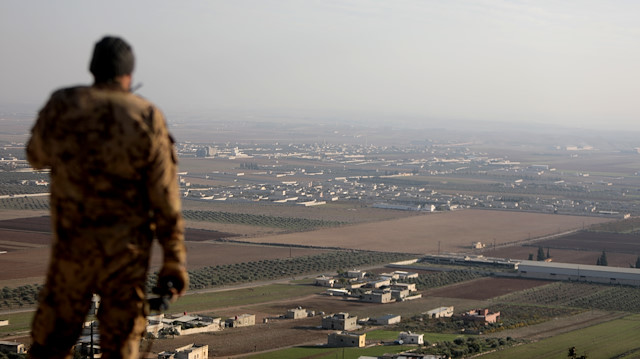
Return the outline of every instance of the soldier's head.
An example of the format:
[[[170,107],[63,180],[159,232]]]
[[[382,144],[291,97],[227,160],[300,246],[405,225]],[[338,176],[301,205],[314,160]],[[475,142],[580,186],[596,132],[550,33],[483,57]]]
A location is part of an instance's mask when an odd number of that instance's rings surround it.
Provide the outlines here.
[[[96,84],[116,83],[120,83],[125,89],[129,89],[132,74],[134,67],[134,56],[131,46],[121,38],[109,36],[106,36],[95,44],[93,55],[89,67],[90,71],[93,75]]]

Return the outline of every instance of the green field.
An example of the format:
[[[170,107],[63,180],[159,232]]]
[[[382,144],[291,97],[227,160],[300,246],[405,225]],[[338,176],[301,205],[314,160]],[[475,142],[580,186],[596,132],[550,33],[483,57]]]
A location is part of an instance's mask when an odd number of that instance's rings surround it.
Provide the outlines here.
[[[0,336],[3,336],[23,332],[29,331],[32,319],[35,311],[29,311],[31,312],[26,312],[11,314],[0,314],[0,319],[9,320],[9,325],[0,327]]]
[[[255,304],[269,301],[285,299],[317,293],[322,290],[315,286],[305,285],[273,284],[264,286],[224,291],[220,291],[197,294],[192,294],[184,296],[170,306],[168,313],[178,313],[199,310],[210,310],[232,306]]]
[[[319,292],[318,287],[307,285],[274,284],[258,287],[214,292],[198,294],[192,294],[181,297],[177,302],[172,303],[167,313],[177,313],[188,312],[198,310],[214,310],[218,308],[233,306],[254,304],[267,301],[278,300],[303,296]],[[34,311],[21,313],[11,314],[0,314],[0,319],[9,319],[10,323],[9,326],[0,327],[0,335],[5,335],[12,333],[24,332],[29,330]]]
[[[292,231],[306,231],[320,228],[333,227],[343,225],[345,222],[288,217],[284,217],[238,213],[214,211],[205,211],[183,210],[183,215],[186,220],[201,221],[221,223],[246,225],[284,229]]]
[[[483,359],[538,358],[567,358],[569,347],[576,347],[578,355],[585,355],[589,358],[636,358],[640,356],[640,315],[632,315],[627,317],[559,335],[536,342],[506,349],[481,356]]]

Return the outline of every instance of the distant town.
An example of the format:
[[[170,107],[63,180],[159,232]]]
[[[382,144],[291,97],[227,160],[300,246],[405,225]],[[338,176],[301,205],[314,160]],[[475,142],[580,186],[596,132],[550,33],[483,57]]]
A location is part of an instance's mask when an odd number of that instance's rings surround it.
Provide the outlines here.
[[[245,146],[239,145],[209,145],[189,143],[179,143],[178,148],[180,158],[223,159],[239,163],[233,171],[189,172],[180,173],[186,199],[228,201],[265,201],[310,206],[321,205],[331,201],[358,201],[374,207],[414,211],[447,211],[468,208],[485,208],[579,215],[594,215],[622,217],[640,213],[640,203],[628,200],[639,193],[640,177],[623,178],[592,175],[587,171],[561,171],[546,163],[527,164],[471,150],[466,143],[438,144],[420,143],[401,147],[397,146],[301,144]],[[554,149],[568,157],[577,156],[583,151],[595,151],[592,147],[568,146]],[[198,185],[202,179],[227,183],[227,185],[211,187]]]

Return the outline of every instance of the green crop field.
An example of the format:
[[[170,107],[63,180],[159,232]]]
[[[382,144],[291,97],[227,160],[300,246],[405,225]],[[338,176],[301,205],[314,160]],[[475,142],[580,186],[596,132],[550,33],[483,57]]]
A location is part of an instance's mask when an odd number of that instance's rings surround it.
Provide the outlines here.
[[[569,347],[576,347],[578,355],[585,355],[589,358],[637,358],[640,353],[640,315],[632,315],[627,317],[559,335],[533,343],[518,346],[487,354],[482,356],[483,359],[532,358],[542,358],[553,359],[567,358]]]
[[[556,282],[550,284],[517,292],[493,299],[496,302],[560,306],[575,307],[586,309],[596,309],[618,311],[625,311],[635,313],[640,313],[640,303],[637,299],[640,295],[640,289],[633,287],[580,283]]]
[[[237,213],[213,211],[205,211],[183,210],[183,217],[188,220],[212,222],[233,224],[237,224],[257,226],[277,228],[285,229],[293,231],[300,231],[311,230],[319,228],[334,227],[344,224],[343,222],[289,217],[282,217]]]
[[[35,312],[31,311],[29,312],[24,312],[12,314],[0,314],[0,319],[5,320],[9,320],[9,326],[0,326],[0,335],[8,335],[22,332],[29,331],[32,319]]]
[[[269,301],[285,299],[317,293],[319,291],[318,287],[303,285],[275,284],[263,286],[225,291],[219,291],[206,293],[192,294],[181,297],[178,301],[172,304],[168,312],[171,313],[178,313],[186,311],[205,310],[212,310],[218,308],[233,306],[253,304]]]

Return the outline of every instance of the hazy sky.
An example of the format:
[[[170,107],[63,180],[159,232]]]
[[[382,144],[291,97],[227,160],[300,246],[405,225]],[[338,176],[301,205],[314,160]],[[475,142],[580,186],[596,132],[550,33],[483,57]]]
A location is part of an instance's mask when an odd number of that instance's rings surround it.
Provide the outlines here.
[[[39,108],[54,88],[92,82],[87,68],[94,42],[107,33],[122,36],[132,44],[138,61],[133,81],[145,83],[138,92],[158,104],[167,114],[207,110],[254,111],[257,115],[272,112],[366,116],[370,114],[410,117],[426,123],[435,119],[458,119],[550,123],[584,127],[640,128],[640,1],[551,0],[547,1],[431,0],[385,0],[287,1],[253,0],[208,1],[204,0],[97,1],[2,0],[0,6],[0,113],[16,103]]]

